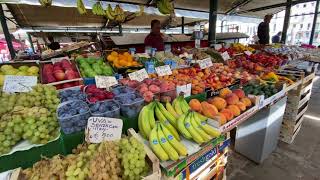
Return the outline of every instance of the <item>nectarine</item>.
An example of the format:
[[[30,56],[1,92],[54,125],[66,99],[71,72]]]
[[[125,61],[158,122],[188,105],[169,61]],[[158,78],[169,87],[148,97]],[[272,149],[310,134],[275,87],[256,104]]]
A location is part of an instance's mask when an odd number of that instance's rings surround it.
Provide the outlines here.
[[[228,105],[233,105],[239,102],[239,98],[236,94],[232,93],[231,93],[227,95],[225,99]]]
[[[213,98],[208,99],[208,101],[209,103],[215,105],[213,106],[217,107],[218,110],[222,110],[223,109],[227,106],[227,102],[225,101],[226,100],[220,97],[215,97]]]
[[[227,88],[224,88],[220,90],[219,95],[220,97],[224,98],[229,94],[233,92],[231,90]]]
[[[245,94],[243,90],[239,89],[236,89],[232,91],[233,93],[237,95],[240,99],[246,96],[245,95]]]
[[[227,106],[227,109],[231,110],[234,116],[238,116],[242,113],[241,112],[238,106],[236,105],[231,105]]]

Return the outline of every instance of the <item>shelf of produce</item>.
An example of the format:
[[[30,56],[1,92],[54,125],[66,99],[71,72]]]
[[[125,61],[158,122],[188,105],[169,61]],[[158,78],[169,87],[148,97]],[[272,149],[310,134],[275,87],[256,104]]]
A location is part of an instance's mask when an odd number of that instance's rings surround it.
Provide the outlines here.
[[[19,167],[25,168],[30,167],[36,162],[40,160],[41,158],[46,157],[51,157],[57,154],[62,154],[63,152],[63,146],[61,140],[60,142],[60,138],[56,138],[56,139],[46,144],[42,145],[32,145],[26,146],[23,148],[19,148],[22,150],[15,150],[15,148],[11,151],[12,153],[5,155],[0,156],[0,172],[2,172]],[[16,148],[19,147],[19,143],[16,147]]]
[[[153,153],[151,149],[147,147],[144,143],[144,140],[131,128],[127,130],[128,135],[131,136],[135,137],[137,139],[143,144],[144,144],[144,148],[147,156],[146,157],[146,161],[150,164],[148,165],[152,166],[152,171],[148,176],[144,177],[143,176],[143,180],[160,180],[161,178],[161,172],[159,160],[155,154]]]

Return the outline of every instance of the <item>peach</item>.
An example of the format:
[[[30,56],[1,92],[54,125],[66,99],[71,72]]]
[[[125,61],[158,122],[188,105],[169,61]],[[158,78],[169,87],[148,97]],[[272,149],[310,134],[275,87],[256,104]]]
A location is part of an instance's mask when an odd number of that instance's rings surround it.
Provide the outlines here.
[[[228,105],[233,105],[239,102],[239,98],[236,94],[232,93],[231,93],[227,95],[225,99]]]
[[[247,106],[245,107],[250,107],[252,104],[251,100],[249,98],[245,97],[243,98],[241,98],[240,101],[241,102],[245,104]]]
[[[209,102],[203,101],[205,102],[201,102],[202,111],[203,115],[205,115],[207,117],[212,118],[218,113],[218,109],[213,105],[208,103]]]
[[[189,103],[190,108],[195,111],[200,112],[201,112],[202,107],[200,101],[196,99],[192,99]]]
[[[221,111],[219,112],[224,115],[226,117],[227,121],[229,121],[233,119],[234,117],[233,112],[229,109],[224,109]]]
[[[239,89],[236,89],[231,92],[235,94],[240,98],[240,99],[245,97],[245,94],[243,90]]]
[[[222,110],[223,109],[227,106],[227,102],[225,101],[226,100],[220,97],[215,97],[213,98],[208,99],[208,101],[209,103],[215,105],[213,106],[217,107],[218,110]]]
[[[227,109],[231,110],[234,116],[238,116],[242,113],[241,112],[238,106],[236,105],[231,105],[227,106]]]
[[[221,125],[225,124],[227,121],[227,120],[224,114],[220,113],[216,113],[218,114],[215,116],[214,115],[214,120],[218,121],[220,124]]]
[[[219,95],[220,97],[224,98],[229,94],[233,92],[231,90],[227,88],[224,88],[220,90]]]
[[[236,104],[241,111],[245,111],[246,110],[246,106],[243,102],[240,102],[236,103]]]

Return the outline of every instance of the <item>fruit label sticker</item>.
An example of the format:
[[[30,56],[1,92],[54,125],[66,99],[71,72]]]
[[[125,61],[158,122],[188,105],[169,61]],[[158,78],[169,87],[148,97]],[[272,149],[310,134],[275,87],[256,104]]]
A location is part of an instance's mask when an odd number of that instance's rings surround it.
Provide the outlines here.
[[[149,77],[147,72],[145,68],[141,69],[141,70],[130,73],[128,75],[131,81],[132,80],[136,80],[140,82]]]
[[[171,75],[172,73],[171,69],[169,65],[165,65],[163,66],[155,67],[156,72],[158,75],[159,76]]]
[[[252,54],[252,52],[247,50],[248,51],[244,51],[244,52],[247,56],[251,56]]]
[[[199,65],[201,69],[209,68],[209,67],[213,66],[213,64],[211,58],[210,57],[202,60],[198,60],[197,62]]]
[[[123,123],[124,122],[120,119],[103,117],[90,117],[88,120],[87,126],[85,132],[85,139],[87,142],[94,143],[100,143],[103,141],[109,141],[120,140],[121,138]]]
[[[3,87],[3,91],[8,93],[21,92],[27,92],[31,90],[32,89],[31,87],[35,86],[37,83],[37,77],[35,76],[22,76],[6,75],[5,78]]]
[[[224,61],[226,61],[230,59],[229,53],[226,51],[221,54],[221,55]]]
[[[113,86],[118,84],[118,82],[114,76],[95,76],[96,86],[99,88],[107,88],[109,91],[109,88]]]
[[[189,84],[180,86],[178,86],[177,85],[176,90],[178,96],[182,91],[184,93],[184,97],[189,97],[191,94],[191,88],[192,86],[190,82]]]

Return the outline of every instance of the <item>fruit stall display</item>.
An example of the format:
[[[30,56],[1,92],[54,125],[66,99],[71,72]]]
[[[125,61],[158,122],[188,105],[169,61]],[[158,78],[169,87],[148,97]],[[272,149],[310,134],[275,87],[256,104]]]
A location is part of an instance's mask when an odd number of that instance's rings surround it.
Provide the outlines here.
[[[39,73],[40,69],[38,64],[34,63],[8,63],[10,64],[5,64],[1,65],[0,70],[0,86],[3,86],[5,75],[9,75],[26,76],[35,76],[39,77]]]
[[[108,76],[112,76],[113,74],[113,69],[101,58],[90,57],[84,58],[83,56],[79,56],[75,58],[79,66],[79,69],[81,73],[82,77],[87,78],[93,78],[96,76],[101,75]]]

